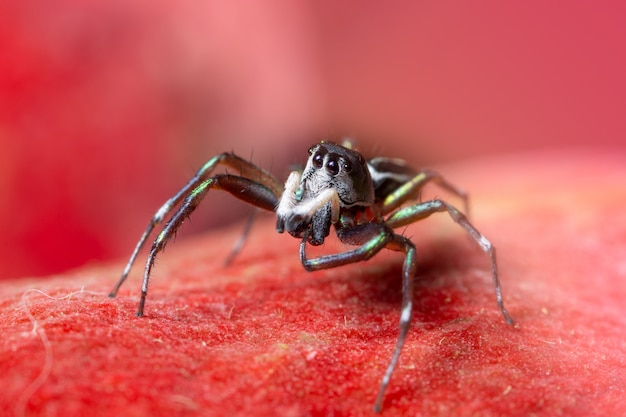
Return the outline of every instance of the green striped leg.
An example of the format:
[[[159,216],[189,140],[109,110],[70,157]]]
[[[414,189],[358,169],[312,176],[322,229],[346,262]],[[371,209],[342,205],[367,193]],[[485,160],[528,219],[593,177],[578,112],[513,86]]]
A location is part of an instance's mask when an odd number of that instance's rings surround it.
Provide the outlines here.
[[[342,242],[353,245],[362,245],[358,248],[344,253],[327,255],[313,259],[307,259],[305,252],[307,238],[306,234],[300,245],[300,255],[301,261],[306,270],[311,271],[330,268],[366,260],[370,258],[384,248],[403,252],[405,256],[402,279],[402,305],[399,326],[399,334],[393,354],[382,380],[374,407],[375,412],[381,412],[385,392],[389,384],[390,379],[399,359],[411,323],[414,280],[417,265],[416,260],[416,248],[410,240],[394,233],[391,229],[380,223],[372,223],[339,230],[338,235]]]
[[[189,201],[190,200],[199,202],[207,191],[216,182],[210,176],[216,167],[221,165],[235,170],[240,173],[240,177],[228,175],[216,176],[215,178],[222,177],[237,178],[241,180],[220,181],[226,184],[224,189],[240,199],[252,199],[249,194],[237,195],[236,191],[241,191],[243,186],[253,187],[258,186],[259,193],[263,195],[259,200],[268,199],[277,201],[282,191],[282,184],[270,174],[251,163],[231,153],[223,153],[212,158],[201,167],[190,181],[173,196],[164,203],[154,215],[140,238],[120,278],[109,295],[114,298],[127,278],[132,266],[153,230],[157,226],[186,199],[187,210],[181,206],[176,213],[182,212],[184,216],[173,230],[169,229],[172,234],[176,231],[186,216],[198,205]],[[162,232],[156,240],[155,245],[162,247],[169,236]],[[145,298],[142,294],[142,301],[137,315],[143,314],[143,304]],[[147,287],[147,279],[144,274],[144,283]],[[174,219],[174,215],[170,222]]]
[[[495,248],[487,238],[483,235],[472,225],[464,214],[448,203],[444,201],[436,199],[406,207],[398,210],[390,215],[386,220],[386,224],[390,227],[395,229],[423,219],[434,213],[441,212],[447,212],[454,221],[461,226],[480,247],[490,260],[493,280],[495,288],[497,304],[507,324],[514,325],[514,321],[509,314],[504,305],[502,295],[498,274]]]
[[[162,251],[171,237],[173,237],[184,221],[197,207],[210,189],[215,189],[227,191],[236,197],[271,212],[278,203],[278,197],[263,185],[242,177],[224,174],[208,178],[192,190],[158,235],[153,244],[149,253],[145,268],[140,301],[137,313],[138,318],[143,315],[145,301],[147,294],[149,278],[157,254]]]
[[[382,209],[383,215],[387,214],[399,207],[410,200],[417,198],[422,188],[429,182],[433,182],[445,190],[462,199],[466,215],[469,211],[469,206],[467,193],[461,189],[456,187],[439,174],[430,170],[422,170],[412,178],[387,196],[383,202]]]

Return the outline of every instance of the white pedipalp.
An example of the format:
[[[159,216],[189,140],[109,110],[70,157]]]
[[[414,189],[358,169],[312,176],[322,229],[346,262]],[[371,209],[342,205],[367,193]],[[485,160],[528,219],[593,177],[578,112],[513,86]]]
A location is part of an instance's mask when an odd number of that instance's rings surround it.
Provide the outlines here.
[[[300,183],[301,175],[298,171],[292,171],[289,176],[285,183],[284,191],[279,201],[279,203],[276,209],[276,213],[278,217],[283,218],[289,215],[297,204],[298,203],[296,195],[296,192]]]
[[[322,191],[314,198],[299,202],[296,206],[292,208],[291,212],[302,217],[310,218],[321,208],[326,204],[330,202],[331,206],[331,223],[334,224],[339,220],[340,206],[340,201],[336,190],[332,188],[329,188]]]

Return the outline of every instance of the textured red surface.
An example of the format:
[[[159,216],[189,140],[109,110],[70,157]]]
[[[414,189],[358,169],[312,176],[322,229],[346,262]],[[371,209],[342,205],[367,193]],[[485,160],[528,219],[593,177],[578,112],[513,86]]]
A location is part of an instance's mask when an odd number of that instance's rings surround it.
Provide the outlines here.
[[[93,416],[239,415],[243,416],[370,415],[379,384],[396,339],[400,300],[400,260],[397,254],[383,254],[366,263],[314,273],[305,273],[297,259],[297,240],[273,233],[270,219],[258,223],[246,248],[232,267],[221,265],[240,229],[174,243],[159,261],[152,281],[144,319],[134,317],[138,297],[140,265],[115,300],[106,296],[122,268],[121,264],[83,269],[47,279],[4,282],[0,290],[0,415]],[[498,247],[505,301],[520,328],[506,326],[496,308],[486,258],[445,216],[428,220],[407,230],[418,244],[420,264],[416,288],[414,324],[385,399],[383,415],[601,416],[626,414],[626,355],[624,351],[626,280],[626,162],[624,156],[533,154],[506,160],[492,159],[447,169],[450,179],[462,178],[473,198],[473,221]],[[323,251],[340,251],[339,245],[330,242]]]

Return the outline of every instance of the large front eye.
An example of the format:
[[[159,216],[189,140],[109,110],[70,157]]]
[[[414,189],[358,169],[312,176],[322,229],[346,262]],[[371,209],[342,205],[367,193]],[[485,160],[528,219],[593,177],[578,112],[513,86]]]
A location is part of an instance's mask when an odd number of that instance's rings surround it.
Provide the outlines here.
[[[322,167],[323,165],[323,154],[318,152],[313,156],[312,161],[313,166],[318,169]]]
[[[337,160],[335,159],[329,159],[326,165],[326,168],[329,173],[334,176],[338,174],[339,172],[339,164]]]

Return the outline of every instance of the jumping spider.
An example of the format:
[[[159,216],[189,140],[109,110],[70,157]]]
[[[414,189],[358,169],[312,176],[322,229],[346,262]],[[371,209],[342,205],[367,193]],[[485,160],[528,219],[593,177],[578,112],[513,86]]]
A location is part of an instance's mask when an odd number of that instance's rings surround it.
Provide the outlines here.
[[[301,240],[299,255],[302,265],[308,271],[332,268],[369,259],[385,247],[405,254],[402,276],[402,306],[399,325],[400,329],[394,352],[382,380],[374,407],[375,411],[381,411],[385,391],[398,361],[411,322],[414,278],[416,271],[416,250],[412,241],[393,230],[428,217],[435,212],[447,212],[453,220],[461,226],[489,257],[498,306],[507,324],[515,324],[503,304],[497,269],[495,248],[468,220],[464,214],[445,201],[438,199],[415,203],[424,184],[433,182],[467,202],[465,193],[448,182],[441,175],[429,170],[413,170],[402,160],[379,157],[367,160],[350,146],[321,142],[310,147],[308,160],[303,172],[292,171],[284,185],[269,173],[232,153],[223,153],[214,157],[204,164],[191,180],[155,213],[135,248],[119,280],[110,294],[113,298],[125,280],[139,252],[155,227],[169,214],[174,213],[153,242],[146,264],[137,316],[143,315],[150,274],[156,257],[185,220],[197,207],[210,189],[221,189],[244,201],[262,209],[276,212],[277,219],[276,230],[280,233],[286,232]],[[321,245],[329,234],[333,224],[340,242],[358,247],[346,252],[308,259],[305,252],[307,243],[314,246]],[[238,174],[211,174],[217,166],[223,166]]]

